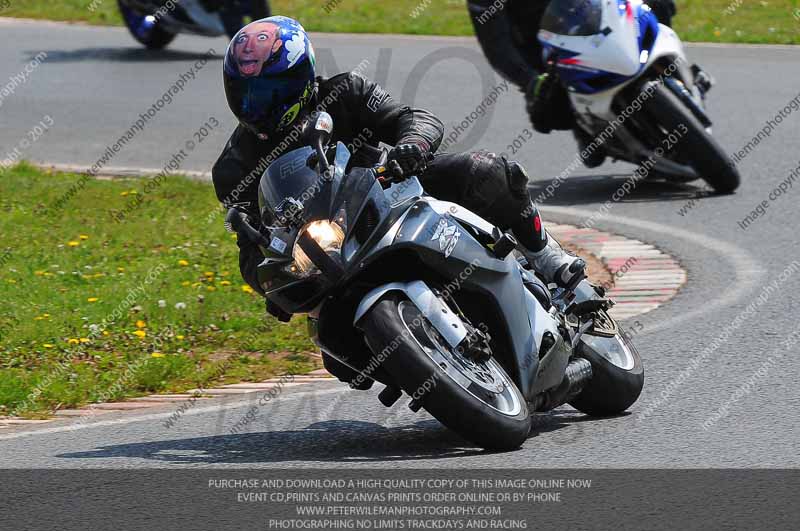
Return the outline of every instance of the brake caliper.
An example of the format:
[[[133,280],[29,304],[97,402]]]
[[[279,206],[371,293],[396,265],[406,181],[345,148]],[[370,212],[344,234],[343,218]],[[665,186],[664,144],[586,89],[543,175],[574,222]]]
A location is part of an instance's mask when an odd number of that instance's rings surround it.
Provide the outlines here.
[[[478,329],[467,323],[467,335],[458,347],[466,358],[478,363],[485,363],[491,358],[492,354],[490,343],[491,339],[490,335],[482,330]]]

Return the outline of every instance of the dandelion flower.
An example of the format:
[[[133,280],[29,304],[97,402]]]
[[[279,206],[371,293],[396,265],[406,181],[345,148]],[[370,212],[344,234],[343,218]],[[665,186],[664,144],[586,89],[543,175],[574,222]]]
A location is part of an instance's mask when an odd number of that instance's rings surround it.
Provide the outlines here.
[[[123,197],[128,195],[128,192],[126,191],[124,191],[120,193],[120,196],[124,196]]]
[[[203,274],[207,277],[212,277],[216,274],[213,273],[215,272],[207,271]]]
[[[190,286],[191,284],[191,282],[189,281],[184,281],[180,284],[185,287],[187,286]]]
[[[88,299],[87,297],[87,302],[92,303],[96,302],[100,299],[96,297],[89,297]]]
[[[133,332],[133,334],[141,339],[143,339],[147,335],[145,331],[141,330],[137,330]]]
[[[158,305],[161,309],[162,308],[166,307],[166,301],[164,300],[160,300],[158,301]]]
[[[220,285],[224,286],[228,286],[231,285],[231,282],[226,280],[220,282]]]
[[[50,316],[50,314],[48,313],[43,313],[42,316],[46,318],[49,318]]]
[[[185,336],[181,335],[178,335],[175,337],[179,340],[183,340]]]
[[[125,271],[125,268],[121,267],[117,267],[117,271],[120,272],[120,273]]]
[[[43,347],[46,348],[50,349],[55,347],[55,345],[47,343],[43,344]]]
[[[82,240],[88,240],[89,238],[89,236],[87,235],[79,235],[79,238]]]
[[[241,288],[242,291],[246,293],[252,293],[255,291],[248,285],[242,285]]]
[[[189,265],[189,262],[186,260],[182,259],[178,261],[178,263],[180,266],[184,266],[184,267]]]
[[[76,247],[80,245],[80,242],[78,241],[69,241],[67,245],[71,247]]]
[[[109,336],[110,334],[111,333],[106,330],[105,330],[102,332],[103,336]]]
[[[207,291],[215,291],[216,289],[216,287],[210,285],[206,287]]]
[[[186,309],[187,305],[183,302],[179,302],[175,304],[175,308],[179,310],[181,310]]]
[[[67,341],[68,344],[79,344],[80,341],[78,339],[74,338],[69,338]]]
[[[163,353],[157,352],[153,352],[151,355],[151,357],[156,358],[163,358],[165,355]]]
[[[45,271],[38,270],[33,273],[37,276],[43,276],[45,273]]]
[[[87,338],[80,338],[80,343],[90,343],[90,340]]]
[[[142,320],[137,320],[136,323],[135,322],[137,328],[141,329],[146,327],[146,322]]]

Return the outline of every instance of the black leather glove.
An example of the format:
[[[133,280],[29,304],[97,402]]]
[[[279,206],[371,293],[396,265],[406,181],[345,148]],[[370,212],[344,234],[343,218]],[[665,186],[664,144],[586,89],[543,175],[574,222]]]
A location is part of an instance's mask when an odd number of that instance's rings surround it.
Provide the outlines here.
[[[426,169],[429,155],[427,146],[415,143],[400,144],[390,151],[388,158],[387,166],[395,178],[400,179],[420,174]]]
[[[574,119],[572,105],[569,99],[569,95],[559,79],[555,64],[548,64],[546,71],[533,79],[525,93],[526,109],[534,129],[542,134],[548,134],[553,130],[571,130],[574,125]]]

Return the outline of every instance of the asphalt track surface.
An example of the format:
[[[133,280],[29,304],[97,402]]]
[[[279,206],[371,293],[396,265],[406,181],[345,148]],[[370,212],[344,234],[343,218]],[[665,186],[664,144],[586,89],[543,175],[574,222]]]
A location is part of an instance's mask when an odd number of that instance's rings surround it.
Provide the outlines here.
[[[689,284],[667,305],[640,318],[642,330],[635,339],[644,357],[647,377],[644,393],[629,415],[603,420],[589,419],[567,407],[537,418],[535,431],[521,450],[502,454],[484,453],[452,434],[424,413],[413,414],[401,402],[388,411],[376,401],[376,391],[361,394],[335,382],[289,388],[261,409],[243,434],[230,432],[252,404],[241,397],[195,407],[170,429],[163,424],[174,405],[142,414],[109,414],[75,429],[68,423],[8,429],[0,433],[0,467],[368,467],[379,466],[427,468],[482,467],[797,467],[800,463],[798,424],[800,365],[792,335],[800,329],[800,270],[781,274],[800,254],[797,243],[797,192],[793,187],[773,201],[768,196],[798,165],[799,113],[792,113],[739,165],[745,181],[735,196],[707,196],[700,185],[640,184],[597,223],[597,227],[653,243],[680,259],[689,274]],[[0,88],[42,50],[48,57],[0,106],[0,156],[17,146],[28,130],[48,114],[55,125],[23,154],[32,161],[89,165],[211,47],[221,57],[225,41],[180,36],[165,53],[150,53],[136,46],[124,30],[0,21],[4,47],[0,59]],[[501,80],[493,76],[470,39],[318,35],[315,40],[321,72],[329,75],[369,60],[364,73],[382,82],[395,96],[437,111],[450,128],[471,113]],[[741,148],[798,93],[800,48],[689,46],[689,55],[718,79],[709,104],[717,137],[731,153]],[[219,59],[213,59],[109,164],[115,166],[159,168],[211,117],[224,124],[193,149],[182,169],[208,171],[233,126],[221,89]],[[546,217],[579,224],[596,211],[630,175],[631,166],[608,163],[593,172],[580,168],[545,205]],[[489,114],[469,129],[455,149],[479,146],[501,152],[527,127],[520,95],[511,89],[501,93]],[[530,169],[534,194],[544,188],[576,155],[571,135],[558,134],[529,140],[517,156]],[[745,231],[736,224],[763,200],[769,203],[766,213]],[[748,318],[735,320],[768,282],[778,282]],[[694,367],[690,362],[728,327],[723,340]],[[427,73],[419,66],[440,58]],[[693,206],[682,216],[677,211],[688,204]]]

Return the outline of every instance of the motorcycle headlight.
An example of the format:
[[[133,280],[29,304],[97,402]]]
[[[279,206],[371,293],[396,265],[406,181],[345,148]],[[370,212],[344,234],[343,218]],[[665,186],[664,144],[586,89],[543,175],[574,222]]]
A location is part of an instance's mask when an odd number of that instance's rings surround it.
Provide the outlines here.
[[[321,249],[329,255],[341,255],[341,251],[344,240],[344,231],[340,225],[334,222],[323,220],[311,222],[304,227],[298,235],[298,240],[305,231],[314,239]],[[318,271],[317,267],[313,263],[296,242],[293,248],[294,263],[290,267],[291,272],[300,276],[308,276]]]

